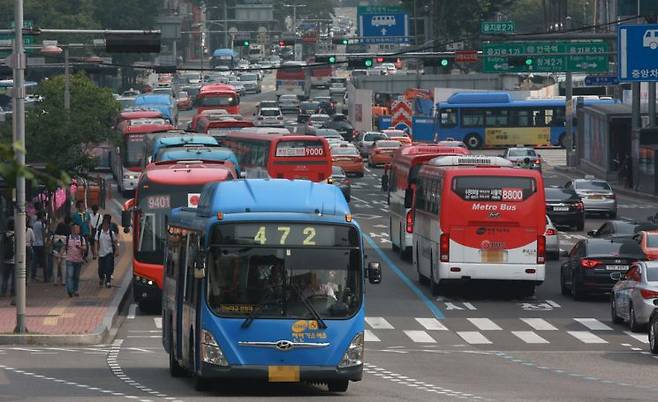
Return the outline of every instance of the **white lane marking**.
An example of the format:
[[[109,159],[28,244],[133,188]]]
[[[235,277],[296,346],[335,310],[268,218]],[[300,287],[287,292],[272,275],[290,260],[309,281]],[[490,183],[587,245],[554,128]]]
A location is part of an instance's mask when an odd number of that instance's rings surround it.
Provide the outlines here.
[[[548,341],[533,331],[512,331],[513,336],[514,335],[526,343],[531,344],[545,344],[549,343]]]
[[[371,170],[369,168],[365,167],[363,168],[369,173],[371,173]]]
[[[523,321],[530,326],[535,330],[544,331],[549,330],[554,331],[552,330],[557,330],[557,328],[545,320],[541,318],[521,318],[522,322]]]
[[[582,342],[588,344],[604,344],[608,342],[593,333],[587,331],[567,331],[568,334],[576,338]]]
[[[369,330],[365,330],[364,332],[365,342],[380,342],[381,340]]]
[[[501,330],[503,329],[491,320],[487,318],[468,318],[468,322],[469,321],[480,330],[486,331],[487,330]]]
[[[403,331],[413,342],[418,343],[436,343],[436,340],[425,331],[419,330],[405,330]]]
[[[612,328],[606,325],[597,319],[593,318],[575,318],[573,319],[586,327],[591,330],[612,330]]]
[[[478,309],[472,304],[468,302],[464,302],[463,305],[469,310],[474,311]]]
[[[551,300],[546,300],[546,303],[555,308],[560,308],[561,306],[557,303]]]
[[[427,330],[447,330],[447,328],[439,321],[435,318],[415,318],[415,320]]]
[[[489,344],[493,343],[478,331],[458,331],[457,334],[459,336],[465,341],[470,344]]]
[[[162,317],[155,317],[153,318],[156,328],[161,329],[162,327]]]
[[[624,331],[624,333],[641,342],[641,343],[648,344],[649,344],[648,336],[645,334],[635,333],[628,331]]]
[[[127,314],[127,319],[135,319],[136,310],[137,308],[137,304],[131,304],[129,307],[128,316]]]
[[[154,339],[161,338],[161,336],[159,335],[129,335],[125,338],[139,338],[144,339],[148,338],[149,339],[153,338]]]
[[[365,320],[370,327],[374,329],[394,329],[394,328],[385,318],[381,317],[366,317]]]

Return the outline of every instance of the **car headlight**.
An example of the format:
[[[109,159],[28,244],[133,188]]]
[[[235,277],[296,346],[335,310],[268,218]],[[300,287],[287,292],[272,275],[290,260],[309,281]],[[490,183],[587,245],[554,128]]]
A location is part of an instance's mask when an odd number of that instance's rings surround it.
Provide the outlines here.
[[[201,354],[203,362],[219,366],[228,366],[228,362],[224,356],[223,352],[214,338],[211,333],[205,330],[202,330],[201,335]]]
[[[353,338],[344,355],[340,363],[338,364],[338,368],[345,368],[362,365],[364,356],[364,333],[360,332]]]

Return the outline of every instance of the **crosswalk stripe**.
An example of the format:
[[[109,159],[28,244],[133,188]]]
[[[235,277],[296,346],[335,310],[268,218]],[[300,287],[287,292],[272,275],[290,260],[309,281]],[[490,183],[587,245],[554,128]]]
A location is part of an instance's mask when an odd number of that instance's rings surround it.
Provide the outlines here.
[[[458,331],[457,334],[459,336],[465,341],[470,344],[489,344],[493,343],[478,331]]]
[[[380,342],[381,340],[369,330],[365,330],[364,332],[365,342]]]
[[[545,320],[541,318],[521,318],[522,322],[523,321],[530,326],[535,330],[541,331],[552,330],[550,331],[557,330],[557,328]]]
[[[468,318],[469,321],[480,330],[486,331],[487,330],[501,330],[503,329],[491,320],[487,318]]]
[[[433,318],[416,318],[414,319],[427,330],[447,330],[447,328],[440,322],[437,319]]]
[[[584,343],[589,344],[603,344],[608,342],[596,335],[591,332],[587,331],[567,331],[567,333]]]
[[[649,344],[648,336],[646,334],[634,333],[629,331],[625,331],[625,335],[626,334],[641,342],[645,344]]]
[[[420,343],[436,343],[436,340],[425,331],[417,330],[405,330],[404,332],[413,342]]]
[[[596,319],[592,318],[574,318],[574,320],[587,327],[588,329],[593,330],[612,330],[612,328],[604,324],[600,321]]]
[[[370,327],[374,329],[394,329],[394,328],[385,318],[381,317],[366,317],[365,320]]]
[[[162,327],[162,317],[155,317],[153,318],[156,328],[161,329]]]
[[[531,344],[545,344],[549,343],[548,341],[537,334],[533,331],[512,331],[513,336],[514,335],[526,343]]]

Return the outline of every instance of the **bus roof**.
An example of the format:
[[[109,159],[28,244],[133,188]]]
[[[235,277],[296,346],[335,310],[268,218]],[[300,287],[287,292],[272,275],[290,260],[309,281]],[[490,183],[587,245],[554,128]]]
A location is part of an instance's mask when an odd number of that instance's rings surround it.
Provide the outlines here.
[[[234,173],[233,167],[216,162],[209,163],[200,161],[178,161],[176,162],[152,163],[147,165],[140,180],[145,179],[149,182],[164,184],[176,185],[191,184],[189,185],[202,184],[213,181],[228,180]]]
[[[432,159],[428,164],[436,166],[472,167],[511,167],[515,165],[510,161],[501,157],[496,157],[481,155],[450,155],[446,156],[442,156]]]
[[[144,134],[161,132],[165,132],[176,128],[172,125],[167,123],[168,124],[152,124],[130,125],[122,125],[121,132],[124,134]]]
[[[232,49],[226,48],[222,48],[218,49],[215,49],[213,53],[213,57],[228,56],[233,57],[237,57],[237,53]]]
[[[163,117],[162,112],[155,110],[125,110],[120,113],[120,120],[131,120],[145,118],[154,118]]]
[[[199,91],[199,95],[203,94],[214,93],[227,93],[225,92],[236,93],[235,88],[231,85],[218,83],[215,83],[202,86]]]
[[[402,147],[396,154],[403,155],[422,155],[438,153],[443,154],[461,154],[466,155],[471,154],[469,150],[465,148],[447,146],[435,144],[416,144],[404,147]]]
[[[242,180],[208,184],[204,190],[199,205],[199,212],[214,217],[220,212],[225,215],[230,214],[259,212],[268,213],[294,213],[335,216],[343,216],[351,214],[349,207],[339,187],[323,183],[316,183],[306,180],[268,179],[246,179]]]
[[[326,140],[324,137],[320,137],[307,135],[298,135],[282,134],[276,133],[269,135],[263,135],[267,133],[244,131],[244,127],[241,131],[235,131],[231,132],[228,136],[235,138],[274,142],[275,140],[288,141],[316,141],[320,140],[326,142]],[[248,128],[249,131],[252,128]]]
[[[506,92],[456,92],[449,97],[446,102],[437,103],[437,107],[444,108],[456,107],[467,108],[486,108],[507,107],[511,106],[518,107],[534,107],[538,106],[549,107],[564,107],[566,103],[565,98],[514,100],[510,94]],[[585,105],[596,104],[611,104],[617,102],[612,99],[599,99],[585,98],[583,101]]]
[[[178,133],[178,135],[169,135],[156,138],[154,142],[154,146],[165,147],[174,146],[178,146],[190,144],[207,145],[218,145],[217,140],[213,137],[208,135],[200,134],[186,134]]]
[[[196,160],[201,160],[205,162],[225,161],[229,161],[235,166],[236,170],[239,170],[239,166],[237,158],[233,151],[225,147],[207,146],[177,146],[160,149],[158,161],[173,161]]]
[[[170,95],[162,94],[141,94],[136,97],[134,101],[135,105],[145,105],[149,104],[160,105],[170,105],[174,102]]]

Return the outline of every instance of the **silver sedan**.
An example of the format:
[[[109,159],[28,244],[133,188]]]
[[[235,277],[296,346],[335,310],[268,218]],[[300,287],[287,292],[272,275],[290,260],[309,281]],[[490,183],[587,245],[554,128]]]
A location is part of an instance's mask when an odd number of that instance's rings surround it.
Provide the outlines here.
[[[546,219],[545,235],[546,245],[546,255],[552,257],[550,258],[559,259],[560,250],[559,233],[547,214]]]
[[[657,305],[653,303],[658,301],[658,262],[647,262],[641,261],[633,264],[614,286],[612,290],[611,303],[611,314],[613,322],[618,323],[626,321],[633,332],[641,331],[649,322],[650,317]],[[614,275],[619,273],[611,272],[610,275]]]
[[[607,181],[589,176],[583,179],[576,179],[567,183],[564,187],[573,188],[582,199],[586,213],[603,213],[608,215],[611,219],[615,219],[617,215],[617,201],[613,189]]]

